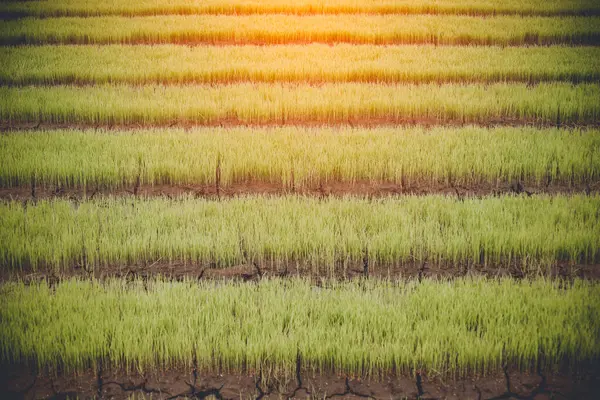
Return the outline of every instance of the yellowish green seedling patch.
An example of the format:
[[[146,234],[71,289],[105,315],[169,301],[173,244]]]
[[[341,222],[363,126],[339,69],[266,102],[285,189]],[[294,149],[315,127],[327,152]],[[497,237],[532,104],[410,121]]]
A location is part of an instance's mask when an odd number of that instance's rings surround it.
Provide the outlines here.
[[[254,46],[201,46],[191,47],[174,45],[134,46],[129,45],[0,47],[0,58],[5,61],[0,73],[0,82],[7,84],[70,84],[126,83],[133,84],[232,83],[245,81],[260,82],[307,82],[317,84],[327,82],[418,83],[500,82],[505,81],[534,83],[548,81],[592,82],[600,80],[600,47],[516,47],[410,46],[334,45],[312,44],[308,45]]]
[[[363,262],[366,251],[373,269],[414,262],[435,264],[452,263],[532,266],[562,261],[595,263],[600,260],[600,198],[596,196],[558,196],[549,196],[458,199],[440,196],[386,198],[377,200],[349,198],[321,200],[296,196],[274,197],[246,197],[215,201],[184,197],[172,200],[164,198],[145,199],[119,198],[102,198],[76,203],[66,200],[39,201],[34,204],[14,201],[0,204],[0,261],[4,268],[15,268],[48,266],[68,268],[77,265],[87,268],[96,266],[162,262],[203,263],[218,267],[256,263],[263,266],[277,267],[296,262],[310,266],[315,271],[344,272],[348,266]]]
[[[345,283],[323,282],[318,287],[305,280],[266,280],[257,284],[192,282],[134,281],[113,280],[106,282],[68,280],[50,287],[46,282],[32,284],[8,283],[0,285],[0,358],[4,361],[18,361],[64,371],[81,371],[102,361],[104,368],[116,367],[145,372],[177,366],[191,366],[194,359],[199,370],[228,372],[269,370],[276,374],[293,375],[299,357],[302,367],[317,372],[333,372],[374,377],[423,369],[452,378],[499,372],[504,365],[526,371],[539,369],[546,371],[569,368],[600,356],[599,335],[600,285],[577,280],[565,288],[564,283],[544,280],[488,280],[463,278],[450,281],[431,281],[399,283],[364,281]]]
[[[244,83],[221,86],[202,85],[176,86],[148,85],[137,87],[122,85],[99,85],[91,87],[58,86],[46,87],[0,87],[0,119],[7,123],[32,122],[88,124],[169,124],[179,123],[210,124],[230,123],[263,124],[308,123],[336,124],[348,122],[386,124],[404,122],[418,123],[423,122],[494,123],[515,121],[543,124],[595,124],[600,117],[600,84],[543,83],[531,87],[525,84],[503,83],[487,85],[432,84],[416,85],[385,85],[353,83],[314,85]]]
[[[532,0],[381,0],[358,2],[354,0],[297,0],[284,2],[279,0],[174,0],[160,2],[155,0],[138,0],[132,3],[120,0],[78,0],[0,2],[0,13],[13,16],[30,15],[46,17],[50,16],[69,15],[91,16],[100,15],[122,15],[126,16],[172,14],[250,14],[285,13],[302,15],[307,14],[342,14],[361,13],[384,14],[457,14],[480,15],[512,14],[523,15],[561,15],[596,14],[600,11],[597,1],[592,0],[547,0],[543,2]]]
[[[225,15],[183,16],[156,16],[132,18],[122,17],[107,17],[87,18],[73,17],[40,19],[32,18],[4,21],[0,26],[0,43],[5,44],[165,44],[248,44],[331,43],[344,42],[358,44],[427,44],[450,45],[515,45],[586,44],[595,45],[600,43],[600,17],[543,17],[493,16],[484,18],[464,16],[402,15],[334,15],[296,16],[277,14],[235,16]]]
[[[99,187],[133,187],[137,184],[216,185],[217,165],[219,169],[219,185],[224,188],[232,184],[248,182],[261,182],[281,185],[290,190],[314,187],[331,183],[381,182],[399,184],[402,190],[429,185],[507,185],[516,181],[537,186],[594,184],[600,177],[600,131],[596,129],[580,130],[496,127],[488,128],[470,127],[462,128],[348,128],[306,128],[294,127],[272,128],[200,128],[186,131],[179,129],[157,129],[128,131],[66,130],[6,133],[0,137],[0,187],[30,186],[33,180],[37,186],[84,187],[91,193]]]

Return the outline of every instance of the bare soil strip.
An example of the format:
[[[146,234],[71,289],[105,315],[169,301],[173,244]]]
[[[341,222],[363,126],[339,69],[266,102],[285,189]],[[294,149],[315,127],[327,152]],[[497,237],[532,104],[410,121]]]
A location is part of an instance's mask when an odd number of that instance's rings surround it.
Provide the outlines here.
[[[19,365],[3,366],[0,371],[0,396],[5,399],[70,398],[96,398],[127,399],[134,395],[160,399],[193,398],[203,399],[209,397],[218,399],[317,398],[323,399],[346,398],[388,399],[393,398],[422,399],[487,399],[596,399],[600,394],[598,365],[592,365],[585,372],[565,374],[525,373],[507,368],[502,372],[483,377],[472,377],[458,380],[446,379],[436,372],[415,371],[412,376],[387,376],[374,380],[338,374],[317,375],[302,369],[299,361],[295,376],[281,379],[270,378],[262,371],[244,374],[209,372],[198,371],[194,367],[165,370],[143,374],[128,374],[122,371],[90,370],[82,374],[63,373],[58,375],[38,373]]]
[[[133,17],[156,16],[171,16],[176,15],[185,16],[221,15],[237,16],[279,14],[297,16],[332,15],[340,16],[357,14],[368,15],[414,15],[451,16],[458,15],[487,18],[497,16],[549,17],[600,16],[600,9],[594,4],[587,5],[583,4],[572,8],[543,9],[531,7],[516,8],[509,6],[500,8],[496,7],[480,7],[467,5],[460,7],[450,7],[427,5],[420,6],[398,5],[387,7],[370,7],[366,5],[324,8],[325,7],[298,6],[290,8],[283,5],[262,6],[237,4],[228,6],[206,7],[191,6],[183,4],[179,5],[130,8],[124,7],[115,7],[114,3],[106,7],[87,8],[83,7],[57,7],[52,5],[48,8],[41,7],[37,8],[18,5],[25,3],[35,3],[31,0],[14,0],[13,4],[1,5],[0,10],[0,19],[7,20],[14,20],[29,17],[33,17],[41,19],[63,17],[103,17],[112,16]]]
[[[349,280],[369,278],[395,281],[417,279],[450,279],[468,276],[480,276],[488,278],[511,277],[515,279],[535,278],[540,276],[568,281],[575,279],[600,280],[600,265],[588,264],[559,263],[549,266],[531,267],[523,268],[518,261],[498,265],[492,264],[486,265],[449,262],[443,265],[426,262],[414,262],[401,265],[372,265],[368,263],[349,265],[341,265],[317,270],[304,264],[291,262],[279,265],[243,264],[225,268],[220,268],[215,265],[198,263],[170,262],[159,259],[151,263],[143,264],[101,266],[94,268],[85,268],[77,264],[68,269],[57,270],[52,268],[47,268],[12,270],[0,267],[0,283],[18,280],[28,284],[46,280],[54,284],[70,278],[105,280],[116,278],[124,279],[130,282],[136,280],[146,281],[159,277],[173,281],[194,280],[256,282],[264,278],[307,278],[318,284],[324,279]]]
[[[295,83],[318,87],[330,83],[357,83],[425,85],[433,83],[439,85],[455,83],[463,84],[525,83],[531,87],[543,83],[562,82],[575,84],[600,83],[600,77],[593,75],[578,75],[574,74],[558,79],[551,77],[533,76],[528,78],[510,77],[499,77],[484,78],[476,76],[469,77],[461,76],[435,77],[403,77],[399,78],[387,76],[380,78],[373,76],[344,78],[302,77],[287,77],[273,80],[269,77],[259,76],[249,78],[245,76],[235,77],[222,77],[185,76],[173,78],[151,77],[140,78],[114,77],[106,78],[102,83],[127,85],[134,87],[141,87],[148,85],[178,86],[185,85],[226,85],[246,83]],[[49,86],[66,85],[84,88],[96,86],[99,82],[93,78],[72,75],[55,77],[45,77],[31,76],[18,80],[16,78],[0,76],[0,85],[15,88],[29,86]]]
[[[164,197],[173,198],[186,195],[201,198],[215,199],[252,195],[263,195],[276,196],[294,194],[318,197],[342,197],[346,196],[369,197],[384,197],[396,195],[448,195],[460,198],[509,195],[568,194],[584,193],[593,194],[600,192],[600,180],[584,184],[573,184],[554,182],[541,184],[517,181],[509,182],[466,184],[436,184],[429,182],[409,182],[403,183],[359,180],[354,182],[345,182],[327,181],[317,185],[297,187],[289,187],[281,183],[273,183],[257,181],[245,181],[219,186],[212,184],[174,184],[134,185],[130,187],[108,188],[91,184],[86,188],[73,188],[57,186],[42,186],[44,185],[0,188],[0,200],[14,200],[23,201],[58,198],[66,198],[78,201],[95,197],[108,196]]]
[[[179,119],[173,120],[163,123],[158,122],[146,123],[114,123],[110,124],[102,123],[64,123],[33,121],[23,122],[0,120],[0,132],[70,129],[133,130],[151,128],[177,128],[187,130],[200,127],[246,127],[251,128],[293,126],[303,127],[346,126],[357,128],[408,126],[417,126],[425,128],[439,126],[456,127],[477,126],[489,128],[498,126],[519,127],[529,126],[539,128],[557,127],[562,128],[589,128],[600,127],[600,120],[583,123],[574,123],[561,121],[557,122],[538,119],[518,118],[490,118],[479,120],[460,119],[418,118],[407,118],[390,116],[383,118],[370,118],[360,117],[335,120],[317,119],[310,120],[304,119],[287,119],[283,121],[272,121],[251,123],[232,117],[215,120],[203,123]]]
[[[115,39],[96,39],[85,36],[71,36],[64,38],[58,38],[51,36],[40,38],[32,38],[24,35],[15,37],[0,37],[0,46],[71,45],[113,45],[117,44],[134,46],[147,45],[173,44],[184,46],[218,46],[222,47],[237,46],[307,45],[317,43],[333,46],[342,43],[360,45],[389,46],[396,45],[425,45],[448,46],[509,46],[513,47],[534,46],[553,46],[562,45],[574,47],[600,46],[600,34],[592,33],[582,35],[573,35],[569,40],[559,36],[541,37],[533,35],[524,39],[516,38],[510,38],[503,42],[493,38],[465,37],[439,40],[423,37],[389,38],[391,39],[380,38],[376,40],[369,39],[341,38],[331,39],[318,37],[309,39],[301,38],[277,38],[270,41],[258,38],[246,37],[239,37],[232,39],[210,38],[194,38],[183,35],[162,39],[156,39],[148,37],[131,37]]]

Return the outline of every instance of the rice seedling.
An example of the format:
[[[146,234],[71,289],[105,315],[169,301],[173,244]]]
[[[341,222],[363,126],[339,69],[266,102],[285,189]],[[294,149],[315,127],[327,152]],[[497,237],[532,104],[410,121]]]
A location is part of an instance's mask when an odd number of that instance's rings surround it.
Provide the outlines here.
[[[344,42],[358,44],[396,44],[477,45],[588,44],[595,45],[600,43],[600,17],[538,17],[498,16],[486,18],[462,16],[400,15],[333,15],[299,16],[271,14],[265,15],[231,16],[226,15],[125,17],[93,17],[89,18],[73,17],[38,19],[27,18],[3,22],[0,26],[0,44],[145,44],[229,44],[280,44],[321,42],[326,43]]]
[[[543,124],[591,124],[598,121],[600,114],[600,86],[596,84],[574,84],[558,83],[541,84],[530,87],[524,84],[507,83],[486,85],[431,84],[417,85],[384,85],[347,83],[343,84],[325,84],[321,86],[278,84],[235,84],[224,86],[159,86],[149,85],[138,87],[115,85],[99,85],[91,87],[58,86],[50,87],[0,87],[0,119],[8,123],[31,122],[94,124],[170,124],[174,123],[215,124],[226,122],[253,124],[276,123],[343,123],[347,122],[370,123],[419,122],[424,120],[436,122],[485,123],[509,120]]]
[[[285,13],[302,15],[309,14],[336,14],[359,13],[394,14],[453,14],[486,15],[511,14],[526,15],[562,15],[597,14],[600,10],[597,2],[593,0],[548,0],[541,2],[534,0],[471,0],[467,1],[453,0],[381,0],[365,2],[358,2],[351,0],[296,0],[292,2],[284,2],[277,0],[202,0],[171,0],[167,2],[160,2],[153,0],[138,0],[134,2],[126,2],[118,0],[63,0],[59,2],[37,1],[0,2],[0,14],[14,16],[30,15],[43,17],[72,15],[85,16],[110,15],[137,16],[142,15],[177,14],[233,14],[237,15],[275,13]]]
[[[307,0],[118,0],[0,1],[0,130],[38,125],[30,132],[10,131],[0,134],[0,186],[4,194],[30,186],[84,188],[81,199],[41,199],[0,201],[0,365],[58,374],[115,368],[142,373],[194,366],[195,372],[294,375],[296,370],[376,378],[426,371],[450,378],[497,374],[504,369],[545,372],[578,371],[600,360],[600,285],[597,281],[460,277],[450,280],[375,280],[367,277],[422,266],[460,268],[469,271],[509,268],[531,273],[559,267],[594,269],[600,262],[600,195],[588,192],[600,179],[600,3],[596,0]],[[212,185],[218,189],[250,181],[280,185],[286,191],[335,183],[380,182],[406,186],[531,184],[586,185],[588,195],[506,195],[501,197],[399,196],[375,199],[358,197],[251,196],[209,199],[183,196],[145,198],[137,193],[141,184]],[[193,280],[169,281],[165,277],[42,281],[4,280],[15,275],[62,274],[71,268],[102,276],[102,268],[166,271],[183,266],[188,277],[212,268],[294,270],[323,276],[364,274],[357,280],[261,279],[254,283]],[[135,185],[133,196],[86,196],[99,187],[123,189]],[[135,130],[97,129],[116,126],[140,128]],[[424,128],[415,124],[462,126]],[[59,124],[71,129],[38,129]]]
[[[444,376],[460,377],[498,372],[505,364],[523,370],[555,371],[566,366],[572,368],[600,357],[599,334],[600,284],[577,280],[566,290],[561,283],[544,280],[525,280],[460,278],[452,281],[397,282],[367,281],[340,283],[325,281],[318,288],[305,280],[263,280],[258,284],[186,282],[110,280],[106,282],[67,280],[52,287],[46,282],[28,285],[17,282],[0,284],[0,358],[4,361],[20,362],[51,370],[82,371],[102,361],[104,368],[115,367],[142,372],[178,366],[191,367],[194,357],[198,371],[232,372],[270,370],[277,374],[293,376],[299,358],[303,369],[319,372],[335,372],[376,378],[392,373],[407,374],[416,369],[436,371]]]
[[[303,128],[299,127],[257,128],[199,128],[186,131],[179,129],[158,129],[123,131],[96,131],[64,130],[6,133],[0,136],[0,187],[29,186],[33,179],[39,186],[86,187],[91,191],[100,186],[116,188],[138,184],[216,184],[216,167],[219,163],[219,184],[224,188],[231,184],[250,181],[281,184],[291,190],[335,182],[379,181],[400,184],[407,188],[416,185],[470,185],[518,181],[539,186],[551,183],[576,184],[595,182],[600,179],[600,130],[580,130],[497,127],[481,128],[471,126],[464,128],[436,128],[407,127],[365,129],[342,127]]]
[[[458,199],[440,196],[386,198],[377,200],[344,198],[318,199],[294,196],[274,197],[254,196],[214,201],[184,197],[173,199],[100,198],[75,204],[67,200],[46,200],[31,204],[13,201],[0,204],[0,264],[8,268],[50,266],[67,268],[76,264],[86,267],[154,262],[157,258],[164,262],[205,263],[221,267],[249,263],[273,267],[298,262],[311,267],[316,271],[332,271],[362,262],[366,250],[373,269],[406,263],[427,261],[432,264],[464,263],[493,264],[518,262],[525,267],[561,261],[592,263],[600,259],[600,198],[596,196],[558,196],[549,196]]]
[[[205,46],[189,47],[173,45],[140,46],[120,45],[92,46],[46,46],[0,47],[0,58],[5,61],[0,73],[0,84],[71,84],[125,83],[134,84],[162,83],[169,84],[195,83],[270,82],[307,82],[311,83],[334,82],[423,83],[523,81],[533,83],[544,81],[592,82],[600,80],[600,47],[492,47],[412,46],[333,45],[314,44],[310,45],[252,46]]]

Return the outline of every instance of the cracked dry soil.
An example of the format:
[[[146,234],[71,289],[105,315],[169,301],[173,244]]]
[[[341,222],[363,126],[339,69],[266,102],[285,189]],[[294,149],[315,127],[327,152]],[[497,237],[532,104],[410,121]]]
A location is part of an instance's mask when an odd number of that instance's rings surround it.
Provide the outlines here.
[[[203,399],[207,398],[224,399],[275,399],[316,398],[324,399],[343,398],[395,399],[463,399],[486,400],[514,399],[519,400],[564,399],[600,399],[600,367],[595,365],[577,374],[545,374],[540,371],[534,374],[511,371],[505,367],[501,373],[484,377],[475,377],[453,380],[416,370],[412,376],[385,376],[376,380],[372,380],[336,374],[315,374],[302,368],[302,360],[298,355],[295,374],[287,378],[266,377],[262,370],[255,373],[242,374],[222,373],[205,373],[194,367],[190,370],[174,369],[151,372],[144,374],[128,374],[122,371],[106,370],[99,366],[96,372],[91,370],[80,374],[60,374],[36,373],[29,368],[17,365],[3,366],[0,375],[0,399],[61,399],[74,398],[127,399],[133,395],[165,400],[182,398]]]

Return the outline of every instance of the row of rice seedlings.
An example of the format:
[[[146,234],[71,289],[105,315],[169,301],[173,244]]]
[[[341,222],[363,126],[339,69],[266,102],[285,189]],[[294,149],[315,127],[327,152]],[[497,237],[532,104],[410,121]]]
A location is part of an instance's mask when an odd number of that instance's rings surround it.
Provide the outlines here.
[[[68,268],[76,264],[86,267],[111,264],[181,261],[226,266],[253,262],[273,267],[299,261],[321,272],[362,262],[367,251],[373,269],[413,262],[441,264],[464,262],[496,265],[501,262],[546,263],[565,261],[592,263],[600,260],[600,196],[549,196],[458,199],[440,196],[386,198],[377,200],[350,198],[330,198],[323,200],[296,196],[274,197],[251,196],[218,201],[182,197],[171,200],[164,198],[140,199],[107,197],[75,203],[61,199],[38,201],[35,205],[15,201],[0,203],[0,264],[7,268],[36,267],[42,265]]]
[[[543,83],[532,87],[525,84],[505,83],[485,85],[435,84],[413,85],[385,85],[352,83],[313,85],[243,83],[221,86],[160,86],[150,85],[138,87],[119,85],[100,85],[89,87],[57,86],[47,87],[0,87],[0,119],[8,123],[27,122],[102,124],[170,124],[176,122],[204,124],[231,123],[336,123],[352,121],[372,123],[417,122],[427,121],[438,122],[487,123],[491,121],[508,120],[546,124],[594,124],[600,119],[600,84]]]
[[[62,84],[127,83],[136,84],[159,83],[227,83],[244,81],[263,82],[338,82],[423,83],[523,81],[534,82],[559,80],[575,82],[600,81],[600,47],[482,47],[410,46],[336,45],[312,44],[308,45],[254,46],[209,46],[187,47],[175,45],[138,46],[122,45],[92,46],[48,46],[0,47],[0,58],[5,61],[0,73],[0,84]]]
[[[224,15],[186,16],[157,16],[132,18],[122,17],[94,17],[90,18],[72,17],[40,19],[28,18],[3,22],[0,26],[0,44],[98,44],[121,43],[132,44],[155,43],[198,44],[202,43],[273,44],[323,42],[327,43],[342,42],[369,44],[425,44],[464,45],[470,44],[493,45],[558,44],[600,44],[600,17],[529,17],[501,16],[485,18],[462,16],[441,16],[419,15],[400,16],[362,15],[343,15],[294,16],[277,14],[273,15],[230,16]]]
[[[414,185],[430,184],[465,185],[519,181],[540,186],[556,183],[575,184],[598,181],[600,177],[600,129],[578,130],[499,127],[486,129],[471,126],[465,128],[423,127],[362,129],[343,127],[304,128],[300,127],[257,128],[199,128],[186,131],[179,129],[163,129],[120,131],[95,131],[65,130],[6,133],[0,137],[0,186],[9,187],[30,185],[33,179],[37,185],[55,185],[63,187],[117,187],[138,184],[217,184],[216,170],[218,165],[220,186],[247,181],[276,183],[293,190],[335,182],[379,181],[396,183],[408,188]]]
[[[82,371],[102,360],[104,368],[114,367],[143,372],[177,366],[191,367],[194,361],[198,370],[218,373],[272,371],[293,377],[298,358],[303,368],[317,372],[333,372],[378,378],[391,373],[406,374],[422,369],[448,376],[460,377],[500,372],[504,364],[527,372],[539,366],[542,371],[572,368],[599,358],[600,284],[577,280],[567,289],[559,282],[547,280],[525,280],[460,278],[452,281],[397,282],[367,281],[338,283],[325,281],[318,288],[305,280],[263,280],[259,284],[187,282],[109,280],[105,282],[68,280],[52,286],[45,282],[27,285],[16,282],[0,284],[0,357],[3,361],[26,363],[51,370]]]
[[[15,16],[29,15],[42,17],[59,16],[84,16],[115,15],[130,16],[172,14],[232,14],[236,15],[278,13],[303,15],[310,14],[339,14],[360,13],[383,14],[453,14],[486,15],[511,14],[524,15],[561,15],[598,14],[600,10],[598,3],[594,0],[546,0],[542,2],[535,0],[506,1],[498,0],[470,0],[466,1],[456,0],[380,0],[365,2],[358,2],[354,0],[297,0],[284,2],[280,0],[172,0],[160,2],[155,0],[138,0],[134,2],[126,2],[119,0],[79,0],[43,1],[22,1],[0,2],[0,15]]]

